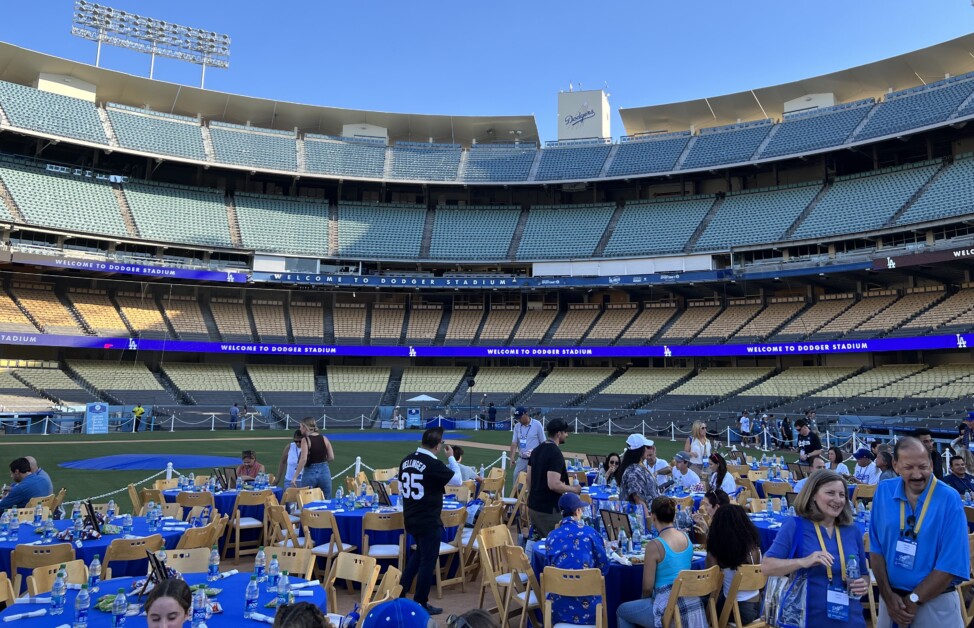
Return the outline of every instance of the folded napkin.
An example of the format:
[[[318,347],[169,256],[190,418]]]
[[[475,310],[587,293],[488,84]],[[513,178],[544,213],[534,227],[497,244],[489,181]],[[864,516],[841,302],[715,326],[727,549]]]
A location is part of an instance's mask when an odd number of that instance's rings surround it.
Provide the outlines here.
[[[332,513],[342,513],[346,511],[342,508],[337,508],[339,509],[331,510]]]
[[[706,558],[707,553],[703,551],[694,551],[692,554],[694,558]]]
[[[219,574],[219,578],[222,579],[238,574],[240,572],[236,569],[233,569],[228,571]]]
[[[293,587],[290,593],[295,597],[314,597],[314,591],[304,590],[293,590]]]
[[[62,625],[55,627],[58,628],[72,628],[71,624],[62,624]]]
[[[291,586],[292,591],[295,590],[312,587],[321,585],[319,580],[310,580],[312,581],[292,583]]]
[[[26,618],[31,618],[44,616],[48,613],[48,609],[40,609],[34,611],[18,614],[8,616],[3,618],[5,622],[10,622]]]
[[[43,540],[32,541],[34,542],[27,543],[24,545],[41,545],[47,542],[48,541],[41,539]]]
[[[65,585],[67,590],[81,590],[82,585],[78,583],[66,583]]]
[[[23,596],[25,597],[15,598],[13,602],[15,604],[51,604],[51,597],[33,596]]]
[[[783,524],[780,522],[774,522],[776,523],[772,523],[768,526],[769,528],[770,529],[774,529],[781,528]]]
[[[613,551],[609,554],[609,559],[619,564],[627,566],[631,566],[632,564],[630,560],[622,556],[620,556],[617,552]]]
[[[250,619],[254,621],[261,622],[269,624],[273,624],[275,618],[264,615],[260,613],[253,613],[250,618]]]

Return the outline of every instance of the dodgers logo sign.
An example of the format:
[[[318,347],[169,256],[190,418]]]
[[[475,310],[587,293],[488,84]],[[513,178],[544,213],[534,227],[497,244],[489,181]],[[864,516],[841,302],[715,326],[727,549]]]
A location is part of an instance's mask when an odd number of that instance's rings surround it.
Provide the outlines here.
[[[594,110],[586,100],[580,108],[577,113],[565,116],[564,124],[568,127],[576,127],[582,124],[587,120],[595,117],[596,114]]]

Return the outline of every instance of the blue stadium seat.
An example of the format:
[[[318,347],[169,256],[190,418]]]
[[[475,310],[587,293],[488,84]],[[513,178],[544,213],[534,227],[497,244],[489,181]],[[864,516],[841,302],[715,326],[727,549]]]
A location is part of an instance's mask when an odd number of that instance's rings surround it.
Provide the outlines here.
[[[451,207],[441,206],[436,209],[431,244],[430,257],[434,259],[479,260],[505,259],[521,213],[520,208],[511,206],[483,206]]]
[[[590,204],[571,206],[537,205],[530,209],[517,254],[517,259],[562,259],[591,257],[606,228],[615,208],[613,204]]]
[[[426,207],[415,205],[383,205],[342,201],[338,207],[338,254],[344,256],[359,256],[364,258],[385,259],[404,259],[415,258],[419,256],[426,213]]]
[[[714,202],[713,196],[651,202],[637,202],[627,203],[616,224],[605,250],[605,256],[655,255],[682,252],[687,242]]]
[[[540,181],[570,180],[594,178],[598,176],[611,150],[611,145],[599,142],[593,144],[571,143],[556,145],[550,145],[542,150],[540,164],[534,180]]]
[[[216,160],[223,163],[266,169],[293,172],[297,171],[296,141],[294,132],[249,127],[218,122],[210,122],[210,133]]]
[[[11,124],[17,127],[57,136],[72,138],[88,142],[105,145],[109,143],[94,103],[84,100],[43,91],[0,80],[0,104]]]
[[[368,140],[307,134],[304,141],[305,151],[305,167],[308,172],[366,178],[383,179],[386,156],[386,146],[384,140]]]
[[[116,137],[120,146],[146,152],[162,155],[171,155],[199,161],[206,161],[206,157],[200,123],[195,119],[128,107],[123,105],[109,104],[107,113]]]
[[[946,218],[968,214],[974,214],[974,159],[967,157],[949,165],[910,207],[899,218],[896,224],[902,225]]]
[[[889,94],[860,131],[853,139],[859,141],[915,129],[945,121],[953,114],[974,89],[974,82],[970,74],[936,83]]]
[[[427,144],[408,142],[399,142],[390,149],[391,168],[390,178],[394,179],[428,181],[455,181],[457,178],[462,150],[459,145],[447,144]]]
[[[629,139],[623,138],[609,167],[607,176],[611,177],[672,171],[690,139],[690,131],[685,132],[641,137]]]
[[[758,121],[704,129],[701,130],[682,165],[682,169],[692,169],[709,167],[724,164],[749,162],[772,127],[771,121],[767,119]]]
[[[129,181],[124,187],[124,193],[140,233],[146,239],[226,247],[232,247],[226,206],[223,193],[215,189],[159,184],[138,183]]]
[[[875,104],[872,98],[829,108],[786,115],[781,123],[777,125],[770,140],[758,156],[763,159],[778,156],[801,154],[843,144]]]
[[[467,153],[466,166],[462,177],[464,181],[505,182],[526,181],[537,153],[537,146],[532,143],[523,143],[519,144],[474,144]]]
[[[317,199],[312,199],[259,195],[238,192],[234,196],[242,242],[246,248],[262,251],[301,254],[316,256],[327,256],[329,240],[329,209],[327,203]]]
[[[821,189],[820,185],[804,186],[731,194],[726,197],[695,246],[695,250],[719,250],[734,246],[775,242],[781,240],[785,233]]]

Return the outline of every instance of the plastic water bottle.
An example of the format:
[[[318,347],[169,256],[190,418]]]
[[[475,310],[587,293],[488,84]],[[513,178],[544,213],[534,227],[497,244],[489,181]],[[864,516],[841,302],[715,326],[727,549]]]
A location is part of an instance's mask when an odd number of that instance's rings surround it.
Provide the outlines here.
[[[642,538],[641,527],[638,523],[632,526],[632,550],[635,554],[642,550]]]
[[[71,515],[72,520],[76,520],[80,519],[82,515],[81,511],[81,507],[79,502],[75,502],[72,512],[72,517]]]
[[[4,511],[0,519],[0,541],[6,541],[10,536],[10,515],[9,511]]]
[[[267,579],[266,570],[266,554],[263,546],[260,546],[254,560],[254,575],[256,578],[257,582],[263,582]]]
[[[344,492],[342,487],[340,485],[336,490],[334,495],[334,499],[335,501],[340,503],[344,496]]]
[[[279,578],[277,588],[277,608],[279,608],[290,603],[290,592],[291,592],[289,580],[289,575],[288,571],[283,571]]]
[[[113,628],[120,628],[125,625],[128,603],[124,588],[119,588],[112,605],[112,616],[113,614],[112,624]]]
[[[277,591],[277,587],[280,576],[280,569],[277,555],[272,555],[272,557],[267,570],[266,587],[269,594]]]
[[[74,524],[72,538],[75,541],[81,541],[83,536],[84,530],[84,524],[83,520],[79,518],[74,521]]]
[[[250,619],[257,610],[259,594],[258,576],[251,576],[250,581],[245,592],[245,600],[244,619]]]
[[[134,528],[133,519],[131,514],[126,514],[123,519],[122,532],[124,536],[132,536]]]
[[[88,588],[91,593],[98,592],[102,566],[100,561],[100,557],[97,553],[91,562],[89,566]]]
[[[210,581],[214,581],[219,580],[220,568],[220,557],[217,545],[213,545],[210,553],[208,565],[207,580]]]
[[[106,510],[106,520],[110,523],[116,516],[117,512],[117,508],[116,504],[112,498],[108,504]]]
[[[88,616],[90,605],[90,596],[87,584],[83,584],[81,589],[75,600],[75,613],[74,617],[73,628],[86,628],[88,624]]]
[[[624,529],[620,529],[618,535],[618,543],[619,551],[620,555],[625,555],[630,553],[630,547],[628,538],[626,533]]]
[[[66,589],[67,591],[65,565],[62,564],[57,573],[51,592],[50,615],[57,615],[63,614],[65,605]]]
[[[187,483],[188,487],[189,490],[193,490],[195,487],[195,481],[196,477],[194,472],[190,472]]]
[[[851,595],[851,585],[852,581],[859,579],[861,576],[860,568],[856,554],[852,553],[846,558],[846,570],[847,586],[849,587]]]
[[[857,516],[860,521],[865,521],[865,507],[864,502],[860,500],[857,507]]]
[[[195,592],[192,599],[192,607],[191,624],[193,628],[198,628],[204,625],[206,620],[206,612],[207,600],[204,587],[199,587]]]
[[[154,503],[150,502],[150,504],[147,509],[146,520],[149,532],[152,533],[158,531],[158,525],[157,512]]]
[[[243,480],[238,476],[236,480],[236,485],[235,487],[237,491],[241,491],[243,488]]]
[[[37,504],[34,509],[33,524],[36,527],[40,526],[42,522],[43,518],[43,505]]]
[[[53,519],[47,519],[44,525],[44,532],[43,536],[45,541],[49,542],[53,540],[57,532],[55,526]]]

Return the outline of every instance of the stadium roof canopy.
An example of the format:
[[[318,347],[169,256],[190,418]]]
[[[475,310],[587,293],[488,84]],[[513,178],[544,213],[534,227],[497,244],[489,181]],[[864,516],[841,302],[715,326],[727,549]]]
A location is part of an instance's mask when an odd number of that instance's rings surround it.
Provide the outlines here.
[[[36,85],[40,73],[46,73],[70,76],[96,85],[98,102],[112,102],[193,117],[201,114],[204,118],[259,127],[286,130],[297,128],[304,132],[341,136],[343,124],[371,124],[387,128],[390,140],[444,143],[470,144],[475,140],[479,143],[512,141],[510,131],[520,131],[519,140],[523,142],[540,142],[534,115],[506,116],[455,116],[381,112],[306,105],[225,93],[150,79],[56,57],[0,42],[0,80],[27,85]]]
[[[781,117],[785,102],[813,94],[834,94],[836,105],[871,97],[877,98],[888,92],[909,88],[974,71],[974,34],[969,34],[950,41],[887,59],[816,77],[737,93],[676,103],[620,109],[621,118],[628,135],[718,126],[744,121]]]

